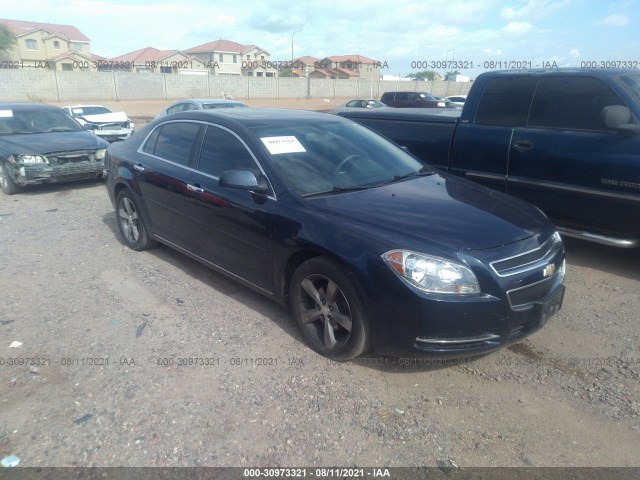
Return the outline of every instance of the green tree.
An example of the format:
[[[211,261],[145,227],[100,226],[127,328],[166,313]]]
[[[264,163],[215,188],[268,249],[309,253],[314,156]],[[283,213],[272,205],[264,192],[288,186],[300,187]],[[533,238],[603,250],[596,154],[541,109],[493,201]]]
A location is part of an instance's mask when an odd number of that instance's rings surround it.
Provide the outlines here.
[[[12,32],[6,25],[0,24],[0,53],[9,53],[12,48],[18,43],[15,36]]]
[[[461,73],[457,70],[454,70],[456,71],[446,73],[444,79],[446,81],[454,79],[455,76],[460,74]]]
[[[424,80],[433,81],[435,77],[436,73],[436,72],[428,70],[425,71],[415,72],[405,75],[409,78],[413,78],[417,80]]]

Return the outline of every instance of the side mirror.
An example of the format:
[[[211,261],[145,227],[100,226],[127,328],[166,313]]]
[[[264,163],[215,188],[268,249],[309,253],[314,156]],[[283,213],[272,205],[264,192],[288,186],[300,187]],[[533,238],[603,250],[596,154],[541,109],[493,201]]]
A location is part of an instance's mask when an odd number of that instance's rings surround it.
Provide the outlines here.
[[[621,105],[611,105],[604,107],[601,113],[602,119],[606,127],[617,130],[635,132],[639,132],[639,126],[630,123],[631,117],[631,113],[628,107]]]
[[[219,178],[219,184],[223,187],[234,189],[245,190],[256,193],[265,194],[269,192],[269,188],[265,179],[261,177],[257,178],[253,172],[249,170],[230,170],[222,173]]]

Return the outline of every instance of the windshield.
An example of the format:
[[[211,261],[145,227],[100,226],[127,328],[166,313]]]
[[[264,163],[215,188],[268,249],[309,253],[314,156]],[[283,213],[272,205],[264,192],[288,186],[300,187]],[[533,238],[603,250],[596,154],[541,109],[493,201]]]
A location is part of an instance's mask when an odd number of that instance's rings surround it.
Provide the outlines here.
[[[101,106],[86,106],[88,107],[76,108],[72,108],[73,116],[96,115],[109,113],[113,113],[108,108]]]
[[[431,172],[424,164],[387,140],[360,125],[340,122],[315,122],[283,126],[253,127],[253,131],[270,152],[273,163],[299,194],[306,196],[315,194],[374,187],[412,175]]]
[[[625,86],[628,91],[640,102],[640,74],[630,74],[628,75],[623,75],[619,77],[621,81]]]
[[[24,134],[43,133],[73,131],[81,131],[82,129],[78,124],[62,110],[50,109],[21,110],[0,110],[0,135]]]

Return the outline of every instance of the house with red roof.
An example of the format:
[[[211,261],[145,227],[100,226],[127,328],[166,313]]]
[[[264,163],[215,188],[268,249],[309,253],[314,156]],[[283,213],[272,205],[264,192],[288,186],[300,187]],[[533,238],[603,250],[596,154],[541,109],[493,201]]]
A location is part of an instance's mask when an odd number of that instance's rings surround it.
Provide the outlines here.
[[[153,47],[148,47],[118,56],[111,59],[104,63],[105,69],[122,71],[137,72],[162,73],[199,74],[205,75],[209,73],[207,64],[192,56],[176,50],[160,50]]]
[[[309,74],[313,78],[366,79],[380,80],[382,64],[378,61],[362,55],[339,55],[326,57],[316,62],[314,70]]]
[[[271,77],[277,77],[279,70],[276,62],[271,61],[269,52],[255,45],[244,45],[230,40],[220,39],[215,41],[196,46],[182,51],[185,55],[190,55],[210,66],[210,73],[217,75]]]
[[[0,19],[0,23],[6,26],[16,36],[17,44],[12,50],[9,55],[10,60],[21,62],[23,68],[36,68],[72,71],[76,70],[85,71],[96,71],[97,62],[92,55],[90,47],[90,39],[81,32],[75,26],[5,19]]]

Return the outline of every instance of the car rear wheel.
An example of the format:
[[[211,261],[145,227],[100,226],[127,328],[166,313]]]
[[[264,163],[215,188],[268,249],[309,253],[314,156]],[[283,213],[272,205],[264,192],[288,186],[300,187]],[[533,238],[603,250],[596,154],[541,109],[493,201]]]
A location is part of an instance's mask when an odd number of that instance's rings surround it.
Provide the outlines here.
[[[9,175],[5,165],[0,163],[0,187],[5,194],[10,195],[16,194],[20,191],[20,187],[14,183]]]
[[[291,281],[289,294],[290,312],[297,322],[305,339],[312,348],[326,357],[339,361],[345,361],[353,359],[370,349],[370,327],[361,298],[356,288],[343,269],[336,263],[323,257],[316,257],[302,264],[295,272]]]
[[[129,248],[139,251],[154,247],[158,243],[149,238],[142,215],[138,206],[130,191],[126,190],[122,190],[117,196],[116,205],[116,214],[120,233],[125,243]]]

